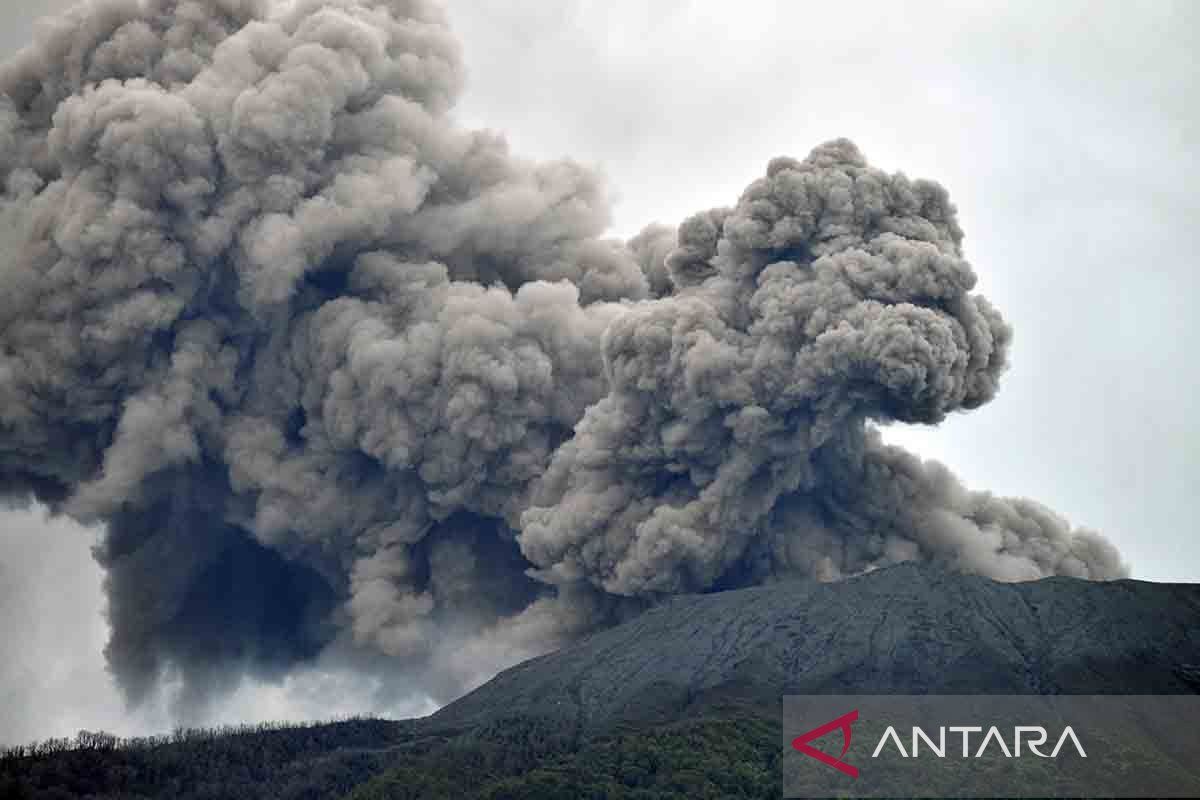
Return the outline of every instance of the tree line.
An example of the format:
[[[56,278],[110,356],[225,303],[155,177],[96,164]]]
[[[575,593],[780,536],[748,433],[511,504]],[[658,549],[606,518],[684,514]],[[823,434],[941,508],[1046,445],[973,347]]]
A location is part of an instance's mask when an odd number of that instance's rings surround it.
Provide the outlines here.
[[[208,727],[178,727],[168,734],[127,737],[121,737],[105,731],[80,730],[75,737],[51,737],[22,744],[11,745],[0,748],[0,762],[55,755],[75,751],[93,751],[110,752],[119,750],[145,751],[169,745],[187,745],[232,737],[260,735],[267,733],[309,730],[342,723],[386,721],[373,714],[343,716],[326,722],[291,722],[269,721],[256,724],[243,724]]]

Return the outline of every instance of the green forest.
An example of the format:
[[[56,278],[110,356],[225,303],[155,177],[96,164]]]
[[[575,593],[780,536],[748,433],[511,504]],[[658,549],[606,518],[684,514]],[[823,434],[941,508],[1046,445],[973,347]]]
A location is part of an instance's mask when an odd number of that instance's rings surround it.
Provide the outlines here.
[[[583,737],[562,723],[530,718],[504,718],[466,731],[428,730],[418,721],[397,722],[363,718],[318,725],[270,725],[213,730],[180,730],[170,736],[124,740],[102,733],[81,732],[75,739],[55,739],[6,750],[0,757],[0,798],[178,798],[185,800],[228,798],[346,798],[350,800],[464,798],[618,798],[632,800],[712,798],[780,798],[780,724],[743,709],[660,725],[617,728],[595,737]]]

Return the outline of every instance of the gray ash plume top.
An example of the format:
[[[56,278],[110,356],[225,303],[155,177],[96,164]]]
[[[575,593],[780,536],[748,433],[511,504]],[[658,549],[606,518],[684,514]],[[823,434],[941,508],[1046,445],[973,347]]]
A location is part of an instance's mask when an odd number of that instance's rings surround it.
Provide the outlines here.
[[[511,154],[501,134],[461,129],[449,114],[464,81],[460,51],[438,6],[426,0],[300,0],[279,6],[253,0],[99,0],[52,22],[0,71],[0,495],[20,503],[36,498],[58,512],[107,528],[97,557],[107,572],[110,667],[133,702],[170,677],[197,703],[219,694],[245,675],[276,676],[321,652],[370,661],[381,656],[414,687],[443,702],[507,665],[628,617],[672,594],[747,586],[798,575],[831,580],[910,559],[1011,581],[1057,574],[1103,579],[1126,574],[1115,548],[1033,502],[966,490],[949,471],[882,442],[874,423],[933,423],[991,400],[1005,366],[1010,329],[974,288],[953,206],[941,185],[872,169],[850,141],[824,143],[803,160],[776,158],[731,207],[700,212],[675,229],[654,225],[627,243],[603,237],[610,220],[605,185],[574,162],[533,163]]]

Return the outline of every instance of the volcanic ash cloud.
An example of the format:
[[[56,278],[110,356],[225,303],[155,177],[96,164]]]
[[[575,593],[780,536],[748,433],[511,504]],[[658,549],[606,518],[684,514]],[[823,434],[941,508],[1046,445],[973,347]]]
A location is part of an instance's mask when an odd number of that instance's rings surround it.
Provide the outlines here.
[[[277,676],[323,652],[361,664],[384,660],[412,687],[444,701],[499,667],[630,615],[671,593],[717,590],[802,574],[829,580],[906,559],[934,560],[949,569],[1013,580],[1056,574],[1110,579],[1126,572],[1114,547],[1033,502],[968,491],[944,468],[882,443],[872,423],[933,423],[991,400],[1005,366],[1010,329],[974,288],[953,206],[939,184],[874,170],[848,140],[822,144],[805,159],[776,158],[732,207],[702,211],[676,229],[653,225],[628,243],[602,238],[610,218],[604,185],[574,162],[533,163],[513,156],[498,133],[459,129],[448,115],[464,81],[459,49],[438,6],[421,0],[303,0],[279,7],[246,0],[107,0],[73,9],[0,69],[0,494],[107,526],[102,548],[112,628],[107,660],[135,702],[170,675],[198,702],[230,688],[243,675]]]

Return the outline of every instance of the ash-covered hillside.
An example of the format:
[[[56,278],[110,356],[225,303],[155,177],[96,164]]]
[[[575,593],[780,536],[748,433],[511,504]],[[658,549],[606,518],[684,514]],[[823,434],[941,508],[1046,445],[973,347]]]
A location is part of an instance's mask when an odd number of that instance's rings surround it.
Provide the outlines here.
[[[598,633],[557,652],[521,663],[429,718],[394,723],[359,721],[324,726],[193,737],[154,746],[66,752],[0,760],[0,797],[192,797],[509,798],[779,798],[780,702],[784,693],[1190,693],[1200,691],[1200,587],[1130,581],[1097,582],[1059,577],[1017,584],[944,572],[929,564],[901,564],[837,583],[798,581],[704,595],[678,596],[621,625]]]
[[[431,723],[462,725],[510,715],[543,715],[575,721],[585,731],[602,730],[616,721],[676,716],[719,697],[741,696],[763,701],[765,709],[776,714],[783,693],[1121,693],[1125,694],[1190,693],[1200,689],[1200,586],[1123,580],[1103,583],[1058,577],[1023,583],[1003,583],[980,577],[946,573],[932,565],[909,562],[838,583],[797,581],[707,595],[679,596],[625,624],[594,635],[575,646],[522,663],[435,715]]]

